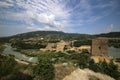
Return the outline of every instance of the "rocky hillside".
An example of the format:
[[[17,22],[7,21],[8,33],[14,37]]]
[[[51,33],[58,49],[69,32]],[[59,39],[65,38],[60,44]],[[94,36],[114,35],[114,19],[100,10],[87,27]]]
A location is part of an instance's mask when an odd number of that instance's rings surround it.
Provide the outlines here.
[[[81,69],[77,69],[73,71],[70,75],[66,76],[63,80],[116,80],[112,78],[111,77],[104,74],[94,72],[88,69],[83,69],[85,70]]]

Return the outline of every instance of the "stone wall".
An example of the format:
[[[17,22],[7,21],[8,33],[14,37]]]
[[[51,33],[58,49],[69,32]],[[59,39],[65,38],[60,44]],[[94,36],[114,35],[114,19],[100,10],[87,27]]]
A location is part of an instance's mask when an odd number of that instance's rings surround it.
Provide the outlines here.
[[[94,56],[98,56],[103,55],[104,56],[108,56],[108,40],[106,39],[93,39],[92,42],[92,55]]]

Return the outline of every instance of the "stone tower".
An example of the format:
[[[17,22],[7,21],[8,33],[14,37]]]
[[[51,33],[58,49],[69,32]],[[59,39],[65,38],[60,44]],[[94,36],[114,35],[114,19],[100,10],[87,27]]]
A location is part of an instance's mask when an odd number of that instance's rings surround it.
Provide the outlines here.
[[[92,42],[92,55],[95,56],[100,56],[100,55],[104,56],[108,56],[108,40],[104,38],[99,38],[97,39],[93,39]]]

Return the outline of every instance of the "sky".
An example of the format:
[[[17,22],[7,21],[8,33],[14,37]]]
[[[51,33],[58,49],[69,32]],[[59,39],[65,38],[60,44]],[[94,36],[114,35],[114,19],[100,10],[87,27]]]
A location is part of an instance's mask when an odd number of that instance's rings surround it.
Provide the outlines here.
[[[120,32],[120,0],[0,0],[0,37],[7,36],[9,36],[21,33],[25,33],[26,32],[43,30],[48,31],[61,31],[69,33],[73,33],[92,34],[97,34],[101,33],[116,32],[114,31]]]

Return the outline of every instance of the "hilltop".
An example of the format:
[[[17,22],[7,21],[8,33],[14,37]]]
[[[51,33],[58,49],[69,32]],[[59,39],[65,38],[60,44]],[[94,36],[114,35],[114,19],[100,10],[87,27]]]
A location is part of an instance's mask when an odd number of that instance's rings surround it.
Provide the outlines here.
[[[104,33],[95,35],[95,36],[100,37],[105,37],[114,38],[118,37],[116,38],[120,38],[120,32],[110,32],[108,33]]]
[[[87,39],[91,39],[95,37],[93,35],[85,34],[71,33],[66,33],[59,31],[33,31],[35,32],[31,32],[19,34],[13,36],[10,38],[17,38],[24,39],[36,37],[39,37],[51,40],[55,39],[60,40],[66,40],[64,41],[73,40],[79,40],[84,39],[82,40]]]
[[[4,40],[13,38],[26,39],[36,37],[40,37],[45,38],[50,40],[51,39],[55,39],[66,40],[64,41],[69,40],[78,40],[91,39],[99,37],[104,37],[115,38],[117,38],[115,37],[120,38],[120,32],[114,32],[106,33],[96,34],[92,35],[88,34],[72,33],[67,33],[60,31],[31,31],[33,32],[29,32],[13,35],[14,36],[5,37],[1,37],[0,40],[3,39],[1,40],[5,39]]]

